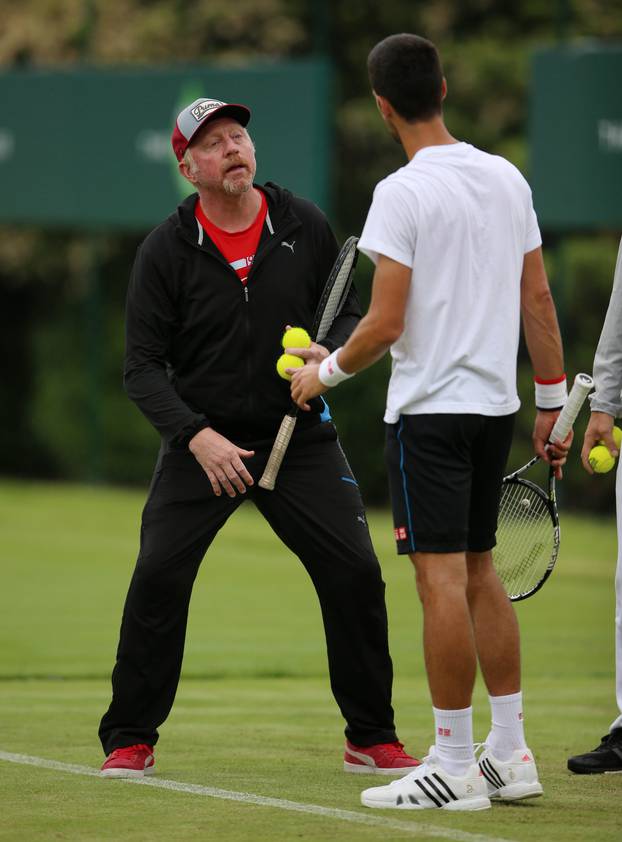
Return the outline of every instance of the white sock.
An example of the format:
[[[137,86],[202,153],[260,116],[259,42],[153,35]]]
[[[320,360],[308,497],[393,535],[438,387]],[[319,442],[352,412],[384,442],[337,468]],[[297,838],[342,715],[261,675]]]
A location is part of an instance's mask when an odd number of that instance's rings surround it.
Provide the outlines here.
[[[527,748],[524,733],[522,702],[522,691],[514,694],[499,696],[489,696],[491,711],[492,726],[486,742],[495,757],[502,761],[508,761],[515,750]]]
[[[442,768],[450,774],[456,776],[464,776],[469,768],[475,761],[473,744],[472,707],[456,710],[444,710],[433,707],[435,723],[435,741],[436,755]]]

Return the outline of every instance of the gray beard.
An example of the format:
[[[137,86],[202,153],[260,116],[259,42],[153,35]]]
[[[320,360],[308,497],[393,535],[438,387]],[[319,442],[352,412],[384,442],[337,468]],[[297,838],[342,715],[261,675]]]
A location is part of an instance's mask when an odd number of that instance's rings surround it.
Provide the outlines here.
[[[227,179],[223,179],[223,185],[224,191],[229,195],[241,195],[249,191],[252,185],[252,179],[245,181],[231,181]]]

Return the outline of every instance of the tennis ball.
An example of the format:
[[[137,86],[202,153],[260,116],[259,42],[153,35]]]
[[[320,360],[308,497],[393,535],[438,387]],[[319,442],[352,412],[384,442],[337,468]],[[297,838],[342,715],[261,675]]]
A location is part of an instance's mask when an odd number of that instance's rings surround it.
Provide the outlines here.
[[[606,447],[602,445],[598,445],[593,448],[590,451],[588,459],[590,465],[595,473],[607,473],[612,469],[615,463],[615,460]]]
[[[622,445],[622,431],[618,426],[614,426],[612,430],[612,435],[617,449],[620,450]],[[604,444],[604,440],[600,439],[599,444]]]
[[[290,354],[282,354],[277,361],[276,368],[280,377],[289,381],[291,380],[291,376],[285,370],[288,368],[293,368],[302,367],[304,364],[304,360],[300,357]]]
[[[309,348],[311,344],[311,339],[308,333],[304,328],[298,327],[292,327],[283,334],[282,343],[283,348]]]

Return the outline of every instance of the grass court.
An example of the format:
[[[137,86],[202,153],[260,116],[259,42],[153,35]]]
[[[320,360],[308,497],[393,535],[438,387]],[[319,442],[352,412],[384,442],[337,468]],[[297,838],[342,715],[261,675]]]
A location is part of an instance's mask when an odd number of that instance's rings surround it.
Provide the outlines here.
[[[278,541],[250,503],[235,514],[215,542],[198,577],[192,601],[183,676],[172,715],[160,731],[155,782],[173,781],[168,788],[99,779],[94,773],[103,760],[96,732],[99,719],[109,700],[109,683],[123,601],[136,554],[143,491],[4,481],[0,491],[0,840],[217,840],[241,842],[450,840],[454,842],[584,842],[622,839],[622,775],[572,776],[566,769],[566,756],[593,748],[615,715],[613,629],[616,538],[613,517],[599,521],[562,513],[562,548],[553,577],[536,597],[518,605],[522,634],[526,729],[545,790],[544,798],[476,813],[378,811],[360,807],[359,791],[389,779],[342,773],[343,724],[329,689],[322,628],[316,597],[301,565]],[[390,519],[385,512],[370,512],[369,521],[387,586],[391,649],[395,668],[394,701],[399,735],[413,755],[427,754],[433,724],[421,652],[421,615],[409,562],[395,556]],[[485,689],[479,678],[475,698],[475,739],[485,738],[488,713]],[[14,761],[16,754],[36,758],[38,766]]]

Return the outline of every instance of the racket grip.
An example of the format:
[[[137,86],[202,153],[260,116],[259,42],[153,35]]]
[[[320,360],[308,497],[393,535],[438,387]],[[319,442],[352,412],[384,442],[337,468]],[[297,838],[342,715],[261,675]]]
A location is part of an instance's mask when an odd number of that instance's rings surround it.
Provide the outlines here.
[[[588,394],[593,387],[593,380],[589,375],[582,373],[576,375],[575,380],[565,405],[557,419],[550,436],[550,442],[563,442],[568,435]]]
[[[259,481],[258,486],[266,490],[273,490],[275,486],[277,476],[296,424],[297,419],[297,415],[286,414],[282,421],[265,468],[262,476]]]

